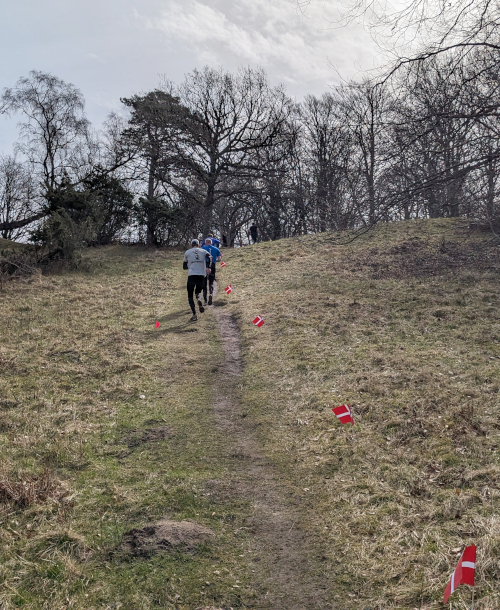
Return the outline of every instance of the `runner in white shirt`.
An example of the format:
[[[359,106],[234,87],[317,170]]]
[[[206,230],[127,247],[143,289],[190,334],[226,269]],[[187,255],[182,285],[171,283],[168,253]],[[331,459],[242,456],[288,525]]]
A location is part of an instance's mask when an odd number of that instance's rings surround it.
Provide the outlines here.
[[[194,291],[199,307],[200,313],[204,313],[204,308],[200,298],[200,294],[203,289],[206,277],[211,271],[212,257],[210,253],[199,247],[199,243],[197,239],[193,239],[191,243],[192,248],[185,252],[183,262],[183,268],[188,270],[187,290],[188,292],[188,301],[193,314],[190,321],[197,321],[196,310],[193,295]]]

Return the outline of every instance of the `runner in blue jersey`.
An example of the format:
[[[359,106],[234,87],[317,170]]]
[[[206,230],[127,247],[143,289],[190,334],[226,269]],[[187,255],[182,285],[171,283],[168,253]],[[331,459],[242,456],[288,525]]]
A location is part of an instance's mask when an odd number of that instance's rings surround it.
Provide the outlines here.
[[[217,248],[221,247],[220,246],[220,241],[214,237],[213,236],[212,234],[208,234],[206,238],[201,242],[201,246],[207,245],[209,238],[211,241],[211,245],[215,246]]]
[[[220,261],[222,257],[220,250],[213,244],[213,239],[209,237],[204,240],[205,244],[201,248],[205,250],[210,254],[211,258],[211,266],[210,268],[211,272],[208,276],[209,294],[208,305],[212,305],[213,299],[213,285],[215,280],[216,268],[216,262]],[[205,278],[204,288],[203,291],[205,300],[206,302],[207,290],[207,283]]]

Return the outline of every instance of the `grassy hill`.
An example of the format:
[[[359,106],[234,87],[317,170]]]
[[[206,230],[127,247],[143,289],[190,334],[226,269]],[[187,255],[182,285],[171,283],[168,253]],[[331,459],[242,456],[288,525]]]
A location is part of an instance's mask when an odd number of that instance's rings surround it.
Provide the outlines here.
[[[25,246],[21,243],[10,240],[4,239],[5,238],[0,238],[0,251],[18,251],[22,250]]]
[[[256,510],[271,480],[281,491],[273,501],[292,522],[287,531],[303,533],[309,546],[286,552],[291,574],[305,570],[322,594],[304,603],[303,608],[376,609],[440,609],[443,589],[465,544],[478,544],[477,609],[496,610],[500,601],[497,578],[500,543],[499,386],[500,331],[499,300],[500,248],[490,234],[471,232],[462,220],[435,220],[383,225],[348,244],[345,236],[329,234],[272,242],[226,252],[227,267],[220,271],[217,305],[190,325],[180,253],[113,247],[90,252],[90,270],[9,283],[0,294],[0,449],[3,463],[0,475],[0,607],[93,609],[300,608],[282,596],[264,546],[254,547]],[[227,431],[221,424],[214,401],[227,381],[223,348],[229,340],[219,325],[235,320],[241,340],[241,372],[234,394],[242,427],[254,438],[273,473],[250,493]],[[214,532],[197,549],[144,547],[133,553],[124,542],[165,516],[176,521],[188,519]],[[330,408],[345,403],[352,405],[356,425],[341,427]],[[456,594],[457,605],[471,596],[465,587]],[[257,314],[266,320],[260,330],[251,324]],[[234,290],[228,297],[222,290],[230,282]]]

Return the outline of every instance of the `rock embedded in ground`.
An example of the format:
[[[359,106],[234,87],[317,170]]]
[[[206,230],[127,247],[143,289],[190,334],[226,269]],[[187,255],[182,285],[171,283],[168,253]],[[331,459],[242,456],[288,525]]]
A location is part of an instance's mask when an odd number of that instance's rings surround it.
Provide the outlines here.
[[[143,528],[135,528],[124,534],[121,549],[135,556],[151,556],[163,550],[175,549],[190,552],[196,551],[196,547],[206,542],[215,535],[213,531],[193,521],[188,520],[180,521],[175,521],[164,518],[154,524],[148,525]]]

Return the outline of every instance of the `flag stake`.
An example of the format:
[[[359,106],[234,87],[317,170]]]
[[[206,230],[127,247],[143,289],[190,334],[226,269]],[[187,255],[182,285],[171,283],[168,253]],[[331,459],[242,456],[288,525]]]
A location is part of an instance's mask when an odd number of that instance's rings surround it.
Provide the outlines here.
[[[472,601],[471,610],[474,610],[474,599],[475,587],[472,587]]]

